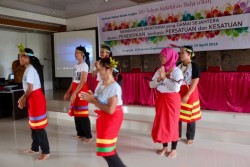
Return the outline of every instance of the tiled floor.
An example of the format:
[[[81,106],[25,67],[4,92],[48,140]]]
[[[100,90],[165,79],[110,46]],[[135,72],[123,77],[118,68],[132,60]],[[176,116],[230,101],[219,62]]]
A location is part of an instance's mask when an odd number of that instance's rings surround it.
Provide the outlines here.
[[[37,155],[26,155],[22,153],[22,150],[29,147],[31,142],[30,135],[30,131],[26,119],[14,121],[9,118],[0,119],[0,167],[72,167],[105,167],[107,166],[104,160],[100,157],[95,157],[95,142],[87,145],[71,137],[75,134],[73,122],[60,120],[51,119],[47,130],[49,138],[51,150],[51,156],[48,160],[41,162],[36,161],[35,159]],[[177,150],[179,155],[174,159],[169,159],[165,157],[158,156],[155,152],[157,149],[161,148],[161,144],[154,144],[151,139],[149,134],[126,131],[122,130],[120,134],[118,145],[118,151],[121,158],[128,167],[164,167],[168,166],[175,167],[250,167],[250,145],[245,145],[207,140],[197,139],[192,146],[186,146],[183,142],[179,142]],[[245,139],[250,141],[250,136]]]

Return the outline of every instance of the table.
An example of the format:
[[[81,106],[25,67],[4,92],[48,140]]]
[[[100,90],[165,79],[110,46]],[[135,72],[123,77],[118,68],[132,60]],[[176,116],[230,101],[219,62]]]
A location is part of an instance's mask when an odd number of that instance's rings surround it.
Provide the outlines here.
[[[220,72],[216,73],[212,72],[202,72],[201,74],[200,81],[198,87],[200,94],[201,109],[205,109],[223,111],[243,112],[250,113],[250,72]],[[155,90],[149,88],[149,81],[143,78],[146,77],[152,78],[152,77],[154,73],[122,73],[123,80],[122,91],[122,96],[124,104],[128,104],[150,106],[155,106]],[[90,75],[88,75],[88,79],[87,83],[90,90],[94,91],[97,84],[97,80]]]
[[[22,90],[12,90],[10,91],[0,91],[0,118],[11,116],[12,116],[14,120],[15,120],[27,117],[28,114],[27,109],[28,108],[20,109],[18,108],[18,104],[17,102],[20,97],[24,94],[24,91]]]

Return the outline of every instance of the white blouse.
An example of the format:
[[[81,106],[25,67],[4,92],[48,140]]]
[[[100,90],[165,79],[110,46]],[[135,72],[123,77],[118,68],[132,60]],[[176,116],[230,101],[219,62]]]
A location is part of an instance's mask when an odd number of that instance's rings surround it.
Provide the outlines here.
[[[181,69],[181,64],[178,66],[181,70],[183,74],[185,71],[184,78],[185,82],[181,83],[184,85],[187,85],[185,84],[190,85],[191,85],[192,81],[192,67],[191,63],[188,67],[187,66],[183,66]],[[187,70],[185,69],[187,68]]]
[[[179,92],[180,90],[180,86],[182,85],[182,81],[179,80],[183,80],[183,75],[181,70],[177,67],[175,67],[171,73],[170,75],[170,79],[166,78],[165,77],[164,81],[157,82],[157,79],[160,75],[160,69],[157,70],[153,77],[151,82],[150,83],[150,88],[156,88],[159,92],[164,93],[168,93]],[[177,81],[181,81],[179,82],[175,82]],[[172,78],[173,80],[171,80]],[[175,81],[173,81],[174,79]]]
[[[72,81],[76,83],[80,83],[81,77],[82,72],[84,72],[88,73],[89,68],[87,64],[85,63],[87,62],[82,62],[82,63],[75,65],[73,71],[73,76]]]
[[[29,65],[26,69],[24,73],[22,81],[23,83],[23,88],[26,93],[28,87],[28,83],[33,85],[33,89],[32,91],[36,90],[40,88],[41,88],[41,84],[39,76],[35,68],[31,65]]]
[[[94,96],[95,96],[100,103],[104,104],[108,104],[108,101],[111,97],[116,96],[117,96],[118,100],[118,104],[116,105],[121,105],[123,104],[122,97],[122,90],[120,86],[117,82],[115,82],[111,84],[106,87],[103,85],[103,81],[101,80],[98,84],[95,90]]]

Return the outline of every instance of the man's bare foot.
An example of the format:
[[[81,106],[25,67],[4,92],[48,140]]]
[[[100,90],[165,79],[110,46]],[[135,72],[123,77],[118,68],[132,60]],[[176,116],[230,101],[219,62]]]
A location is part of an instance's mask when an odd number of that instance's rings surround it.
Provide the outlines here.
[[[40,161],[47,159],[48,157],[49,159],[50,154],[42,154],[36,159]]]
[[[158,150],[157,153],[158,154],[162,156],[166,154],[168,151],[168,147],[163,147],[163,149],[162,150]]]
[[[193,144],[193,140],[187,140],[186,144],[189,145]]]
[[[176,158],[177,154],[176,150],[171,150],[171,152],[166,156],[169,158]]]

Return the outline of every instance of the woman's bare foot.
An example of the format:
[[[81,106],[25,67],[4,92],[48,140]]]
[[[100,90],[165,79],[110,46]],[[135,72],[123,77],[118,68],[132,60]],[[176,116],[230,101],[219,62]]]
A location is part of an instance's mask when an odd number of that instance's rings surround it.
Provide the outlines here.
[[[75,135],[76,136],[72,136],[74,137],[72,138],[79,139],[85,140],[87,138],[84,137]]]
[[[158,150],[157,153],[158,154],[162,156],[166,154],[168,151],[168,147],[164,147],[162,150]]]
[[[38,152],[31,150],[29,147],[27,150],[26,148],[23,152],[26,154],[30,154],[37,153],[40,151],[36,151]]]
[[[87,144],[87,143],[91,143],[93,139],[91,138],[86,139],[88,138],[86,138],[82,141]]]
[[[177,154],[176,150],[171,150],[171,152],[166,156],[169,158],[176,158]]]
[[[189,145],[193,144],[193,140],[187,140],[186,144]]]
[[[47,159],[48,157],[49,159],[50,154],[42,154],[36,159],[40,161]]]

